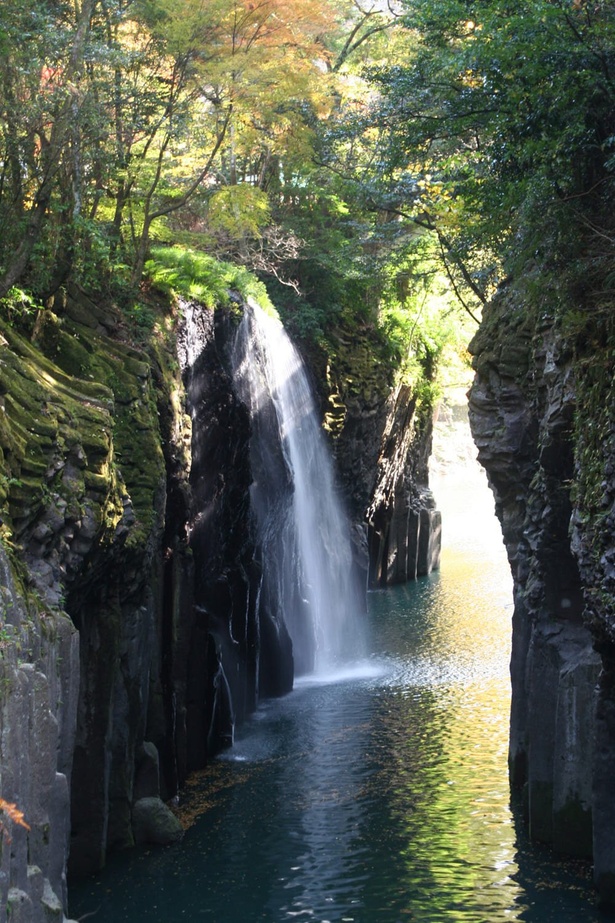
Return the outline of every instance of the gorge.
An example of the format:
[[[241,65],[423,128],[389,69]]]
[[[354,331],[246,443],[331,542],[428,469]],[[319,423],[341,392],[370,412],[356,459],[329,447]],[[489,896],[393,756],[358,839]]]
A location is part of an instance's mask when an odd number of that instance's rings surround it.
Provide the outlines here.
[[[604,919],[593,902],[587,868],[560,860],[527,840],[520,808],[511,809],[506,764],[508,736],[511,579],[489,489],[474,460],[461,397],[443,406],[434,436],[436,463],[431,470],[433,487],[444,516],[442,568],[423,579],[368,593],[369,657],[332,675],[303,677],[287,697],[261,702],[254,715],[237,731],[235,745],[194,776],[182,794],[180,813],[192,819],[182,843],[163,851],[144,850],[112,857],[103,873],[72,888],[69,908],[76,917],[95,911],[101,923],[132,923],[184,914],[188,919],[281,921],[295,919],[391,923],[407,917],[425,923],[435,920],[543,923],[596,923]],[[472,519],[465,515],[471,498]]]
[[[234,303],[214,311],[184,304],[175,367],[158,343],[156,354],[141,353],[111,335],[114,322],[76,290],[53,312],[48,310],[34,344],[8,326],[3,351],[3,448],[12,479],[5,479],[10,520],[24,550],[30,589],[18,585],[6,557],[3,728],[27,731],[27,747],[2,736],[3,798],[23,808],[30,830],[13,825],[10,850],[3,850],[3,899],[13,914],[38,920],[66,905],[66,861],[70,836],[69,873],[76,878],[100,869],[108,851],[145,841],[173,841],[181,832],[164,802],[176,795],[186,776],[232,740],[234,722],[241,724],[263,697],[282,694],[291,687],[294,673],[290,633],[279,612],[278,585],[290,582],[282,567],[265,576],[258,543],[267,541],[267,523],[251,530],[251,506],[264,502],[255,488],[248,447],[252,432],[272,424],[273,404],[253,408],[255,425],[232,383],[232,352],[243,307]],[[406,496],[407,539],[395,518],[389,518],[396,537],[390,556],[409,543],[424,573],[437,563],[437,541],[419,541],[421,521],[439,523],[430,501],[426,519],[416,501],[430,497],[424,481],[420,492]],[[399,510],[409,478],[412,453],[383,463],[381,495],[393,490]],[[385,397],[360,424],[371,427],[371,439],[381,439],[390,415],[401,412],[398,393],[392,401]],[[341,553],[351,565],[351,538],[336,533],[321,540],[328,543],[325,559],[316,562],[312,585]],[[277,441],[266,464],[279,473],[283,500],[290,475],[279,472],[287,448]],[[406,410],[408,446],[427,438],[410,411]],[[354,574],[366,573],[365,539],[356,542]],[[348,597],[359,608],[360,595],[350,582],[346,600],[336,599],[344,619]],[[385,506],[380,504],[380,540],[389,548]],[[316,422],[303,418],[312,452]],[[320,455],[311,478],[328,478]],[[308,643],[309,669],[320,639]],[[336,598],[343,571],[334,572]],[[281,552],[295,555],[287,537]],[[305,402],[305,379],[298,384]],[[68,789],[73,795],[69,822]],[[36,423],[41,406],[48,412]],[[30,765],[40,767],[31,780]]]
[[[615,9],[611,0],[437,0],[211,0],[4,0],[0,5],[0,918],[16,923],[66,921],[71,887],[156,845],[182,846],[182,799],[202,773],[224,779],[249,728],[287,727],[289,748],[271,776],[275,792],[294,786],[294,801],[275,803],[293,823],[283,862],[300,827],[308,846],[320,840],[329,804],[314,798],[310,779],[326,779],[333,803],[331,838],[365,845],[355,831],[370,828],[393,849],[378,867],[410,890],[432,862],[404,863],[425,840],[409,779],[441,782],[450,765],[470,760],[458,708],[441,689],[473,689],[466,667],[491,665],[488,622],[473,623],[438,570],[442,521],[428,478],[432,434],[450,361],[473,369],[468,419],[495,504],[512,580],[511,695],[508,764],[518,835],[591,868],[599,916],[615,909],[615,385]],[[463,846],[482,802],[453,771],[433,803],[463,808],[451,839]],[[441,585],[461,634],[438,661],[438,608],[425,615],[421,600]],[[347,684],[338,674],[345,656],[376,669]],[[468,722],[502,724],[504,714],[481,704]],[[437,817],[439,857],[450,855],[445,812]],[[317,911],[282,895],[274,913]],[[387,779],[382,802],[363,801],[375,780]],[[337,753],[342,771],[340,799],[329,771]],[[461,490],[469,537],[475,502]],[[291,877],[297,889],[313,896],[313,878]],[[403,614],[385,609],[384,600],[408,600]],[[445,913],[486,913],[469,901]],[[462,848],[452,866],[474,869]],[[227,815],[233,832],[241,831],[241,812]],[[360,858],[360,881],[377,881]],[[514,898],[497,911],[524,913]],[[543,875],[551,885],[559,875],[550,861]],[[413,911],[401,897],[391,916]],[[532,864],[520,850],[519,876]],[[368,748],[354,760],[352,739]],[[368,645],[356,624],[371,628]]]
[[[2,745],[3,797],[23,807],[30,830],[12,825],[10,849],[3,850],[4,899],[16,918],[41,920],[67,907],[66,858],[74,882],[104,866],[106,854],[135,843],[174,842],[182,831],[165,802],[177,795],[187,778],[232,742],[234,733],[266,698],[289,692],[295,675],[293,626],[288,628],[277,605],[289,579],[282,568],[266,574],[262,549],[268,540],[267,561],[296,556],[295,537],[274,545],[284,530],[253,515],[269,486],[254,474],[264,465],[282,486],[282,520],[288,520],[290,448],[277,437],[267,445],[264,432],[279,432],[274,404],[264,399],[265,365],[258,366],[251,386],[245,375],[246,341],[251,338],[265,359],[254,309],[235,299],[213,311],[192,303],[181,304],[175,367],[160,342],[150,353],[126,346],[113,330],[114,321],[76,290],[46,318],[33,343],[8,326],[3,356],[3,446],[13,479],[6,483],[12,527],[19,533],[30,577],[4,557],[3,728]],[[588,630],[579,621],[580,579],[573,558],[547,544],[552,570],[540,570],[542,593],[558,600],[560,615],[527,616],[531,600],[545,598],[521,584],[519,574],[537,573],[538,561],[527,542],[528,509],[519,505],[519,471],[527,471],[523,497],[535,496],[536,406],[544,407],[541,464],[570,464],[561,444],[551,455],[545,447],[569,425],[572,394],[552,371],[553,397],[529,409],[512,383],[520,353],[507,347],[496,353],[488,319],[472,345],[477,371],[470,402],[474,435],[490,476],[516,581],[512,668],[511,781],[525,792],[531,834],[575,855],[589,856],[597,787],[591,753],[597,739],[594,693],[600,667]],[[375,587],[398,582],[400,556],[413,575],[429,573],[438,562],[439,518],[427,487],[426,462],[430,438],[399,387],[356,421],[347,407],[352,469],[375,478],[365,535],[355,524],[353,541],[335,536],[333,543]],[[281,383],[299,385],[299,417],[313,448],[315,424],[294,350],[285,355],[278,343],[275,356],[295,366]],[[369,459],[376,433],[381,441],[377,468],[356,457],[358,424],[373,427],[366,448]],[[549,498],[550,516],[564,528],[571,510]],[[316,644],[311,626],[307,659],[296,671],[312,670]],[[344,427],[338,437],[338,463],[344,476]],[[368,496],[368,485],[353,481],[354,494]],[[77,355],[83,377],[69,375]],[[33,414],[46,406],[45,429]],[[278,338],[278,322],[261,317]],[[532,355],[545,356],[531,335]],[[287,419],[284,439],[297,435]],[[329,480],[318,461],[316,480]],[[597,883],[608,902],[608,888],[598,875]],[[307,587],[299,608],[311,606]],[[401,439],[391,440],[392,420]],[[531,516],[545,519],[542,505]]]

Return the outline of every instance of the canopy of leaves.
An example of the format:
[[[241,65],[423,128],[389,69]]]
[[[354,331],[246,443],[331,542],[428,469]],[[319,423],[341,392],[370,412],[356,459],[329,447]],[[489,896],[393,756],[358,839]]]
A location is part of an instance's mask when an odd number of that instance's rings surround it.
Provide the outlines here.
[[[271,161],[310,159],[311,120],[327,110],[327,50],[320,40],[332,21],[332,9],[325,0],[257,0],[214,0],[210,2],[154,0],[85,0],[79,5],[30,0],[6,0],[0,10],[0,295],[24,277],[43,298],[52,293],[70,276],[85,279],[132,268],[132,282],[138,285],[150,237],[156,236],[176,213],[220,188],[243,182],[264,189]],[[245,219],[248,235],[253,225],[253,216]]]
[[[371,118],[387,139],[385,160],[392,195],[398,194],[399,207],[415,220],[437,230],[446,258],[468,273],[462,284],[487,298],[501,273],[549,252],[550,258],[569,259],[578,246],[580,226],[591,227],[596,238],[611,231],[599,223],[613,197],[615,126],[615,9],[612,3],[577,0],[525,0],[519,3],[404,0],[405,22],[417,37],[410,61],[401,66],[373,69],[371,75],[382,94]]]
[[[480,0],[402,0],[389,4],[371,0],[87,0],[77,4],[37,0],[5,0],[0,7],[0,299],[15,285],[45,300],[69,279],[100,289],[106,283],[116,296],[140,283],[152,241],[183,245],[254,269],[276,289],[294,324],[318,337],[342,316],[380,332],[394,357],[407,355],[407,336],[426,291],[444,269],[448,287],[475,317],[504,274],[533,260],[543,266],[543,279],[575,263],[577,276],[603,278],[612,253],[615,152],[615,11],[610,0]]]

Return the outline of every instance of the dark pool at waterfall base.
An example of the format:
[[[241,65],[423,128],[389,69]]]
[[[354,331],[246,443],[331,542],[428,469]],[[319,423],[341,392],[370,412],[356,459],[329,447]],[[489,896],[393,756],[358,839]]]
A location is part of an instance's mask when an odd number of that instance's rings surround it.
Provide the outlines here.
[[[511,810],[506,767],[509,699],[510,578],[496,524],[480,526],[476,503],[457,485],[452,501],[462,515],[451,514],[441,571],[407,586],[368,594],[372,656],[336,675],[301,681],[287,698],[264,703],[238,735],[235,747],[190,782],[183,806],[198,815],[180,844],[166,849],[133,850],[113,857],[103,875],[71,889],[70,917],[87,917],[96,923],[175,923],[180,920],[237,923],[304,921],[327,923],[402,923],[406,921],[488,923],[517,920],[535,923],[582,923],[610,919],[597,909],[588,866],[558,860],[548,849],[529,845]]]

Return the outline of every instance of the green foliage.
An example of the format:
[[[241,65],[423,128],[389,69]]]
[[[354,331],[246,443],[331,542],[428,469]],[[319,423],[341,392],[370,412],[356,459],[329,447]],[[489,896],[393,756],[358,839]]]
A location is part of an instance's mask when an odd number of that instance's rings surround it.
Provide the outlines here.
[[[13,286],[2,299],[0,297],[0,312],[5,315],[10,323],[18,323],[22,326],[32,324],[41,307],[32,294],[17,286]]]
[[[208,210],[208,223],[210,228],[214,233],[221,232],[228,235],[232,240],[240,240],[246,236],[259,237],[263,227],[270,223],[271,217],[269,200],[267,195],[264,191],[250,185],[243,183],[219,189],[210,199]]]
[[[461,280],[466,291],[469,283],[486,298],[503,270],[519,268],[529,259],[568,259],[579,240],[579,229],[596,214],[596,200],[613,195],[612,148],[615,104],[615,15],[612,4],[540,0],[528,0],[512,5],[493,0],[485,2],[405,0],[406,22],[416,35],[415,52],[407,64],[372,71],[371,76],[383,95],[372,121],[388,135],[386,168],[392,196],[398,191],[406,214],[438,232],[444,253],[454,267],[464,267],[468,277]]]
[[[232,0],[185,0],[180,4],[154,0],[126,4],[122,0],[42,3],[37,0],[4,0],[0,9],[0,295],[19,281],[46,299],[69,277],[91,286],[116,274],[117,267],[129,266],[132,286],[137,287],[150,240],[204,188],[231,201],[212,203],[212,220],[234,239],[260,231],[269,214],[265,186],[279,170],[279,157],[298,162],[311,158],[311,121],[317,111],[326,111],[329,84],[320,67],[327,54],[319,36],[333,28],[332,12],[326,0],[265,0],[258,4]]]
[[[152,251],[152,257],[146,264],[146,272],[151,281],[160,289],[174,295],[199,302],[212,309],[217,304],[228,304],[232,290],[238,293],[245,298],[252,297],[263,306],[271,306],[264,284],[243,267],[219,261],[203,253],[178,247],[154,247]]]
[[[133,298],[151,242],[186,242],[192,249],[155,246],[146,270],[156,286],[209,304],[226,299],[229,288],[265,297],[247,268],[266,279],[296,333],[323,344],[340,323],[371,331],[375,351],[392,363],[407,364],[410,353],[438,354],[441,330],[431,331],[422,302],[437,305],[431,289],[443,265],[450,289],[476,317],[506,272],[528,276],[527,293],[534,299],[554,284],[594,292],[600,311],[615,274],[612,255],[615,165],[615,11],[607,0],[523,0],[515,5],[498,0],[403,0],[394,13],[352,2],[215,0],[211,2],[154,0],[66,3],[6,0],[0,6],[0,269],[3,310],[34,324],[39,308],[69,278],[124,303],[133,328],[147,333],[154,317]],[[245,266],[233,270],[204,253]],[[33,291],[31,305],[12,290]]]

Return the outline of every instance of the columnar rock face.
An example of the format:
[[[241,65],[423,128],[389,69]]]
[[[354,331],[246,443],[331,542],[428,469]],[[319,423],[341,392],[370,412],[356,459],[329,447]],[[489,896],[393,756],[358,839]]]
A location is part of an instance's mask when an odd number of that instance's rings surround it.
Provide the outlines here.
[[[236,397],[230,373],[230,353],[241,314],[239,308],[207,312],[196,306],[185,305],[179,340],[179,354],[185,382],[187,407],[192,419],[189,540],[195,564],[194,601],[196,617],[189,657],[202,657],[200,668],[192,668],[192,684],[187,701],[188,770],[200,765],[209,754],[232,743],[234,722],[241,722],[255,708],[259,693],[260,637],[255,613],[260,573],[251,532],[249,490],[252,479],[249,450],[251,426],[247,407]],[[203,688],[196,688],[201,675]],[[206,727],[204,738],[198,729]]]
[[[45,626],[67,621],[66,612],[79,631],[80,666],[57,649],[54,655],[69,670],[74,690],[80,688],[79,703],[66,718],[65,734],[71,739],[64,756],[66,779],[73,766],[73,854],[85,868],[97,868],[112,837],[121,838],[122,823],[130,829],[130,804],[125,790],[132,780],[131,755],[143,723],[142,706],[149,678],[145,668],[154,601],[150,566],[161,521],[154,499],[164,496],[165,472],[152,393],[150,367],[145,355],[111,336],[118,322],[111,312],[108,316],[76,294],[62,307],[62,317],[50,311],[41,313],[31,341],[7,326],[4,331],[0,366],[3,536],[27,571],[22,599],[46,638]],[[28,819],[41,795],[34,776],[21,807]],[[66,845],[50,821],[49,833],[55,844],[57,865],[66,864]],[[29,716],[12,714],[11,726],[28,727]],[[55,667],[36,671],[53,685]],[[19,655],[36,669],[34,650]],[[7,689],[7,705],[14,707],[14,698]]]
[[[612,537],[613,406],[612,347],[609,331],[597,325],[591,341],[566,323],[555,319],[543,308],[535,314],[519,303],[513,290],[505,289],[495,298],[471,347],[477,376],[470,393],[470,417],[473,434],[492,487],[514,578],[515,602],[513,629],[510,764],[512,784],[524,790],[531,835],[567,853],[593,857],[597,884],[604,901],[612,904],[615,898],[615,812],[612,783],[615,773],[613,582],[611,561]]]
[[[2,621],[0,632],[0,792],[3,800],[25,814],[24,825],[6,809],[0,815],[0,908],[3,918],[31,923],[46,923],[51,919],[63,921],[66,904],[66,857],[70,833],[70,784],[79,680],[79,649],[77,632],[67,616],[49,611],[40,618],[34,605],[29,606],[22,586],[17,584],[4,549],[0,545],[0,610]]]
[[[6,326],[0,344],[1,538],[16,549],[15,561],[26,567],[27,581],[15,593],[3,579],[2,588],[16,614],[15,594],[27,614],[14,617],[29,629],[27,640],[13,639],[10,616],[2,612],[3,656],[22,659],[7,663],[0,699],[3,710],[2,797],[16,803],[33,830],[17,827],[13,842],[21,846],[3,882],[3,901],[11,889],[14,911],[26,914],[28,867],[33,891],[55,894],[62,909],[69,829],[71,835],[70,870],[76,877],[102,867],[108,849],[130,845],[147,830],[161,829],[162,801],[174,796],[185,775],[232,736],[232,719],[220,651],[227,645],[226,664],[234,664],[232,698],[239,718],[254,705],[254,682],[234,679],[254,672],[248,640],[238,652],[235,641],[250,604],[247,443],[249,428],[245,411],[236,402],[220,356],[212,312],[202,311],[207,328],[200,354],[179,368],[173,339],[151,337],[147,352],[127,343],[117,317],[75,292],[53,311],[42,314],[32,341]],[[51,872],[36,842],[45,823],[54,856]],[[34,764],[26,755],[36,739],[41,755]],[[9,757],[13,750],[25,759],[21,774]],[[52,779],[43,778],[42,767],[48,761]],[[72,767],[72,823],[68,810]]]
[[[406,582],[428,574],[439,567],[441,531],[441,518],[428,485],[427,465],[431,447],[431,408],[417,412],[416,398],[411,389],[402,385],[395,389],[388,403],[388,410],[378,461],[375,484],[367,514],[369,553],[369,582],[371,586],[383,586]]]
[[[330,431],[342,489],[355,530],[358,559],[365,570],[368,585],[382,587],[415,579],[440,567],[441,517],[428,484],[428,463],[431,450],[433,407],[429,400],[419,400],[416,388],[394,382],[393,367],[380,360],[368,329],[339,335],[336,360],[320,376],[320,388],[325,391],[325,423]],[[426,362],[423,384],[429,386],[434,371]]]
[[[0,797],[23,812],[30,830],[0,813],[0,917],[10,908],[11,919],[37,923],[66,914],[66,867],[70,841],[69,873],[76,877],[99,870],[109,850],[145,841],[172,842],[182,833],[167,806],[188,773],[232,741],[234,725],[253,710],[260,696],[281,694],[292,686],[293,658],[290,639],[274,621],[256,617],[262,576],[251,525],[249,443],[251,422],[231,383],[229,353],[241,311],[239,303],[213,311],[194,305],[150,304],[151,325],[139,347],[117,310],[102,307],[73,289],[62,301],[40,314],[33,329],[0,326]],[[426,572],[437,563],[438,516],[427,488],[426,465],[430,434],[428,413],[418,413],[410,389],[398,388],[391,398],[391,383],[371,367],[343,385],[344,401],[335,440],[348,504],[357,525],[357,553],[367,573],[365,512],[375,557],[374,583],[396,582]],[[357,341],[365,356],[371,357],[368,339]]]

